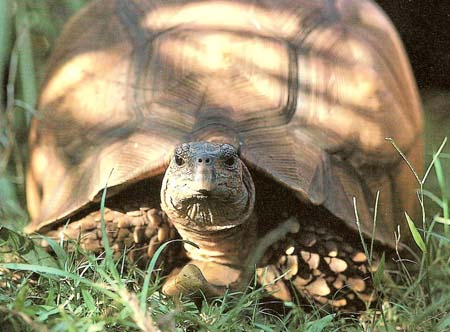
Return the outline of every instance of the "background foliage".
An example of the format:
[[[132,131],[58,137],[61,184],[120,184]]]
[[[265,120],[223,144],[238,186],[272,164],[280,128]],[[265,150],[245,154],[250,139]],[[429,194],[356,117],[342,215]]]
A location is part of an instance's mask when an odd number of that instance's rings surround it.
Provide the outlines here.
[[[45,65],[54,43],[60,32],[65,21],[85,4],[86,0],[48,0],[44,1],[22,0],[0,0],[0,81],[1,85],[0,94],[0,221],[18,223],[22,225],[26,222],[27,217],[24,208],[24,197],[27,133],[31,118],[35,112],[34,108],[37,97],[39,84],[42,80],[45,70]]]

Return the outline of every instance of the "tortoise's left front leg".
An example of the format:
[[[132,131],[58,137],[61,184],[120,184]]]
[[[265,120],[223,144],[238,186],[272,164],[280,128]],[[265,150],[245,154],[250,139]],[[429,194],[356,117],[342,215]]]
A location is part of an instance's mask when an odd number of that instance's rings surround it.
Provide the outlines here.
[[[301,225],[298,234],[288,234],[286,238],[271,248],[271,254],[266,265],[257,271],[258,281],[272,291],[272,295],[283,300],[291,300],[295,298],[299,298],[306,302],[329,305],[337,310],[344,311],[356,311],[365,310],[367,306],[373,303],[376,299],[371,276],[377,261],[375,255],[371,266],[358,238],[344,240],[334,229],[319,227],[312,225]]]

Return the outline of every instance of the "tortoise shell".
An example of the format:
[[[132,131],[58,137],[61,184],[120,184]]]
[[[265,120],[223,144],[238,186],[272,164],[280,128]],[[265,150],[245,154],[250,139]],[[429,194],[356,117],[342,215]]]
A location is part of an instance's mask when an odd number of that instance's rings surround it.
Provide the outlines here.
[[[396,31],[378,7],[369,1],[353,0],[214,1],[98,0],[93,2],[72,19],[63,32],[50,63],[38,104],[39,114],[33,120],[30,137],[31,154],[27,190],[29,209],[32,220],[29,231],[40,230],[75,214],[99,199],[102,190],[107,182],[109,194],[114,194],[131,184],[163,173],[175,146],[183,142],[196,141],[228,142],[238,148],[242,159],[251,170],[262,173],[294,191],[302,202],[323,206],[351,227],[355,229],[355,201],[363,232],[371,235],[376,192],[380,192],[376,238],[383,243],[393,245],[397,224],[403,224],[403,210],[413,213],[416,183],[407,165],[386,138],[392,138],[419,173],[422,161],[422,112],[416,86],[408,61]]]

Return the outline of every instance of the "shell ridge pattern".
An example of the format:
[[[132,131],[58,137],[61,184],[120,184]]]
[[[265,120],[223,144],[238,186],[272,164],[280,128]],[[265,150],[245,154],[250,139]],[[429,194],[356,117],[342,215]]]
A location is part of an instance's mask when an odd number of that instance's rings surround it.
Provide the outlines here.
[[[42,187],[45,194],[33,193],[40,200],[35,210],[41,209],[40,217],[32,217],[35,224],[50,222],[55,215],[49,215],[53,201],[59,216],[72,214],[97,199],[111,168],[115,170],[109,185],[120,190],[132,183],[161,174],[167,166],[171,151],[182,142],[201,141],[228,143],[240,149],[241,157],[253,170],[260,171],[280,184],[294,191],[306,202],[331,204],[330,211],[337,214],[348,208],[349,195],[357,191],[367,208],[371,203],[365,185],[383,186],[381,173],[391,174],[400,160],[384,137],[393,137],[403,151],[414,151],[421,125],[417,94],[401,44],[390,24],[369,1],[314,1],[310,0],[282,1],[204,1],[98,0],[71,23],[63,34],[41,95],[39,107],[46,119],[34,122],[35,134],[48,137],[34,140],[30,176],[36,188]],[[394,177],[392,188],[403,188],[408,180],[403,173]],[[42,175],[46,168],[45,159],[50,160],[57,180]],[[82,34],[81,24],[89,27],[90,35]],[[323,152],[332,160],[328,166],[322,159]],[[387,229],[395,227],[384,220]],[[403,123],[402,131],[397,129],[398,123]],[[326,188],[334,184],[333,193]],[[375,174],[371,169],[383,169]],[[369,16],[378,14],[382,19]]]
[[[192,114],[191,117],[204,127],[206,121],[211,121],[214,125],[221,121],[229,121],[233,127],[237,127],[239,132],[244,132],[246,128],[257,129],[263,127],[273,126],[275,121],[280,126],[288,122],[295,112],[295,105],[297,98],[294,96],[297,90],[296,85],[297,81],[296,77],[297,71],[295,63],[291,63],[294,57],[290,56],[289,70],[287,67],[288,83],[287,106],[276,106],[282,109],[274,113],[274,109],[270,108],[266,110],[260,108],[253,110],[237,109],[238,104],[234,105],[224,106],[222,114],[217,112],[210,113],[210,109],[217,109],[216,105],[227,104],[225,97],[234,104],[238,101],[232,101],[238,97],[223,89],[219,92],[217,88],[211,89],[215,84],[208,84],[212,80],[201,74],[191,72],[183,73],[177,72],[173,78],[169,80],[170,76],[157,78],[166,81],[159,84],[156,80],[154,86],[168,86],[177,87],[177,91],[184,91],[184,84],[186,87],[193,87],[191,82],[196,82],[196,88],[200,88],[203,90],[195,90],[191,92],[199,94],[199,104],[191,111],[183,111]],[[233,81],[230,81],[230,86],[238,92],[239,85],[233,87]],[[231,76],[223,76],[227,79],[236,80]],[[172,99],[168,99],[172,105],[177,102]],[[177,96],[179,92],[175,93],[176,98],[181,97]],[[175,92],[172,87],[169,91]],[[161,90],[162,96],[166,93]],[[245,78],[245,74],[240,76]],[[190,70],[181,68],[181,70]],[[245,87],[249,86],[247,82]],[[213,100],[218,97],[217,101]],[[292,53],[292,49],[288,51]],[[242,100],[240,102],[242,106]]]

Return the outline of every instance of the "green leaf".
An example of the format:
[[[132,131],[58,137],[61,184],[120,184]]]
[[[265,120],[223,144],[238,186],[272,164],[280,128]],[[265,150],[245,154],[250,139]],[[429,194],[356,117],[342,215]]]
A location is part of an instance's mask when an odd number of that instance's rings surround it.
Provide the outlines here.
[[[440,241],[446,242],[450,243],[450,238],[445,236],[446,235],[442,235],[435,232],[427,232],[425,233],[432,235],[430,236],[434,237]]]
[[[56,287],[50,287],[49,286],[47,295],[45,298],[45,305],[47,306],[51,306],[55,303],[55,299],[59,296],[59,293]]]
[[[39,309],[41,309],[36,312],[38,322],[43,322],[43,323],[47,322],[50,316],[54,315],[59,313],[59,309],[49,305],[50,306],[40,306]]]
[[[104,214],[106,198],[107,194],[108,182],[115,168],[111,169],[111,170],[106,182],[102,195],[100,204],[101,222],[102,239],[103,245],[105,252],[105,262],[108,269],[111,273],[116,281],[121,285],[121,279],[118,271],[115,265],[113,258],[113,252],[110,245],[107,234],[106,226],[104,218]]]
[[[83,287],[81,290],[82,295],[87,307],[90,311],[95,312],[97,311],[97,307],[96,307],[94,299],[90,293]]]
[[[0,226],[5,226],[13,230],[17,231],[23,228],[25,221],[27,218],[25,213],[19,203],[18,195],[17,190],[17,186],[13,183],[12,176],[6,173],[2,174],[2,169],[0,169]],[[0,157],[2,157],[2,151],[0,147]],[[0,125],[0,132],[3,128],[1,123]],[[0,117],[0,121],[2,121]]]
[[[437,216],[435,216],[434,219],[436,222],[446,225],[450,225],[450,219],[445,218]]]
[[[421,182],[422,184],[425,183],[426,180],[431,170],[435,164],[439,157],[447,141],[447,137],[445,137],[439,148],[435,154],[433,155],[433,159],[431,163],[429,165]]]
[[[439,322],[437,328],[438,326],[438,331],[449,331],[446,329],[450,328],[450,315],[446,315],[448,316],[446,317]]]
[[[18,37],[17,40],[17,46],[19,57],[19,73],[21,97],[22,101],[34,108],[37,98],[37,86],[36,73],[34,63],[33,49],[31,35],[29,19],[25,3],[21,1],[16,1],[17,8],[15,25]]]
[[[417,245],[421,250],[424,253],[428,252],[427,251],[426,246],[414,223],[413,221],[407,213],[405,210],[405,216],[407,220],[409,228],[412,234],[414,240]]]
[[[67,254],[60,244],[55,241],[54,239],[41,235],[39,235],[40,238],[46,241],[56,255],[60,264],[60,266],[64,266],[64,264],[67,260]],[[30,262],[28,263],[32,263],[34,262]]]
[[[383,251],[383,253],[376,271],[375,272],[373,278],[375,288],[377,288],[380,286],[384,276],[385,264],[385,254]]]
[[[13,15],[13,5],[12,1],[0,1],[0,82],[5,82],[7,64],[9,60],[11,44],[12,34],[12,26],[11,22]],[[6,90],[2,84],[2,88],[0,90],[0,102],[3,102],[4,98],[4,93]]]
[[[98,284],[85,278],[75,274],[56,268],[45,266],[40,265],[24,264],[9,263],[5,264],[0,264],[0,267],[4,267],[9,269],[14,270],[28,271],[40,274],[48,274],[52,276],[56,276],[70,279],[78,282],[85,285],[96,289],[111,298],[119,302],[123,302],[122,301],[121,297],[110,290],[106,288],[104,284]]]
[[[26,300],[28,296],[29,290],[27,285],[22,286],[16,296],[14,303],[14,309],[17,310],[23,310],[23,309],[25,306],[25,300]]]
[[[269,326],[263,324],[257,323],[256,323],[253,325],[257,328],[261,329],[261,331],[268,332],[272,332],[275,330]]]
[[[3,254],[9,249],[9,252],[16,256],[18,256],[19,260],[25,261],[32,264],[42,265],[52,267],[59,267],[55,260],[44,248],[37,245],[28,237],[5,227],[0,226],[0,249]],[[5,262],[15,261],[6,259]]]
[[[148,290],[150,282],[152,272],[154,271],[157,261],[162,252],[170,243],[176,242],[180,242],[186,243],[195,247],[198,248],[198,246],[194,243],[187,240],[175,239],[176,240],[171,240],[161,245],[156,251],[149,264],[144,282],[140,296],[140,301],[141,309],[144,313],[145,311],[145,306],[147,298]]]
[[[318,320],[310,322],[307,323],[306,328],[306,332],[320,332],[324,330],[327,326],[329,326],[333,319],[335,315],[334,314],[330,314]]]

